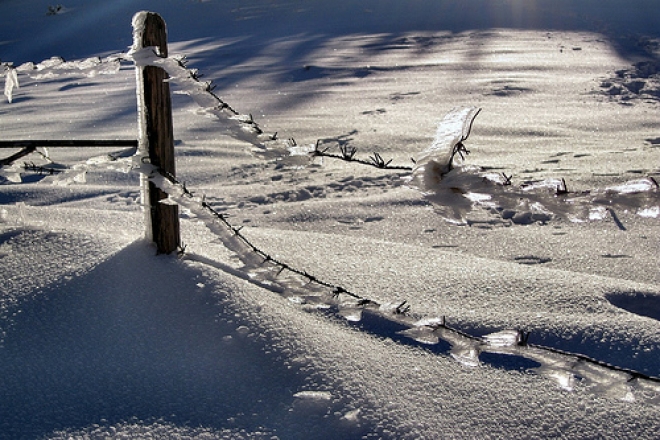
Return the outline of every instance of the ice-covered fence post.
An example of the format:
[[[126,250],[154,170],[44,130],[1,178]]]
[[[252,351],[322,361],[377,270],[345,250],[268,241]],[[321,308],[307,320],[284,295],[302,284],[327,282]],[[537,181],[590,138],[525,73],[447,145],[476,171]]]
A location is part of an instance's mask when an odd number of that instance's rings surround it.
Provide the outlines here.
[[[167,73],[160,67],[136,65],[137,78],[139,142],[143,154],[148,153],[149,163],[170,176],[175,176],[175,162],[171,99]],[[147,238],[154,240],[159,253],[168,254],[180,248],[180,227],[179,225],[178,206],[159,203],[168,196],[151,182],[143,182],[143,198],[147,212]],[[144,11],[136,14],[133,19],[134,43],[133,50],[137,51],[144,48],[155,48],[158,56],[168,57],[166,24],[158,14]]]

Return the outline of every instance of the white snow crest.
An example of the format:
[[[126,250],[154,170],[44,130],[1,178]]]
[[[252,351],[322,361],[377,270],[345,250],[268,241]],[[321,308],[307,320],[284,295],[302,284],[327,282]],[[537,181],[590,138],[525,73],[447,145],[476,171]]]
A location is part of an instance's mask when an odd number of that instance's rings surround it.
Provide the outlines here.
[[[468,137],[474,120],[481,109],[477,107],[456,107],[446,114],[438,126],[433,143],[415,159],[415,164],[410,181],[411,185],[416,187],[424,193],[435,191],[445,175],[451,171],[457,150]]]
[[[130,52],[141,49],[144,32],[146,19],[149,13],[148,11],[142,11],[135,13],[132,19],[133,39],[133,45]]]

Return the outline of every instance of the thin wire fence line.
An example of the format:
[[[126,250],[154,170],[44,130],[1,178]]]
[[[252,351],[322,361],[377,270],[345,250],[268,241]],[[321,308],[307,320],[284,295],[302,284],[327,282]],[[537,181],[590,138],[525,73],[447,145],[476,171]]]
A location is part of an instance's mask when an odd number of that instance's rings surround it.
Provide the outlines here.
[[[228,231],[261,260],[261,265],[270,264],[280,269],[276,276],[281,275],[285,271],[303,278],[309,283],[331,290],[332,297],[337,300],[343,295],[355,300],[355,307],[377,311],[382,309],[384,305],[355,293],[338,285],[321,280],[306,271],[300,270],[272,256],[255,245],[241,232],[241,228],[233,226],[224,214],[217,211],[203,200],[199,205],[221,223]],[[585,362],[630,376],[627,382],[641,379],[660,384],[660,379],[634,370],[616,366],[592,358],[585,355],[573,353],[550,347],[528,343],[529,334],[518,330],[512,344],[505,346],[497,346],[491,351],[522,356],[534,359],[531,352],[526,356],[520,352],[538,350],[575,359],[575,362]],[[474,342],[485,352],[490,345],[488,338],[471,335],[448,325],[445,319],[432,319],[426,324],[416,325],[410,312],[410,306],[406,300],[390,308],[391,313],[387,317],[383,312],[379,315],[389,319],[396,317],[395,321],[428,329],[430,333],[450,333],[455,336]],[[210,83],[202,83],[182,62],[175,60],[170,67],[176,63],[175,67],[185,72],[195,84],[196,91],[201,86],[205,95],[211,97],[217,104],[213,110],[230,113],[230,118],[238,122],[238,126],[244,126],[251,135],[269,141],[276,141],[276,135],[266,136],[253,120],[251,116],[240,115],[213,93]],[[390,161],[386,162],[376,152],[369,162],[354,158],[356,150],[352,147],[340,148],[341,156],[319,150],[317,141],[316,150],[307,153],[312,157],[316,155],[335,158],[388,169],[411,169],[411,167],[390,167]],[[184,196],[194,200],[193,194],[182,184],[174,178],[159,172],[158,174],[180,189]],[[246,140],[243,136],[233,134],[238,139]],[[134,57],[125,58],[139,64]]]
[[[306,271],[298,269],[274,257],[257,246],[241,232],[242,228],[233,226],[227,216],[216,210],[202,198],[199,206],[208,212],[253,253],[260,258],[262,264],[271,264],[279,267],[278,276],[286,271],[304,278],[310,283],[331,290],[334,299],[338,300],[341,295],[349,297],[356,301],[354,305],[359,308],[375,311],[381,309],[384,305],[376,301],[353,292],[341,286],[325,281]],[[642,379],[660,384],[660,378],[626,368],[613,365],[582,354],[570,352],[550,347],[528,343],[529,333],[518,331],[515,343],[518,351],[525,348],[535,349],[568,357],[629,375],[631,380]],[[479,344],[483,350],[490,343],[482,337],[469,334],[447,324],[445,317],[421,326],[427,328],[432,332],[448,332]],[[414,319],[410,313],[411,308],[407,301],[403,301],[392,307],[392,315],[398,317],[394,321],[412,325],[421,319]],[[159,174],[173,185],[177,186],[183,195],[191,199],[195,198],[194,194],[183,184],[177,179],[158,170]],[[66,170],[54,170],[44,167],[26,164],[23,169],[44,174],[66,174]],[[114,161],[118,158],[109,155],[107,161]],[[243,272],[232,270],[233,275],[237,275]],[[504,347],[497,347],[498,352],[502,351]],[[509,353],[515,355],[525,356],[519,353]],[[392,316],[380,315],[387,319]],[[226,271],[226,267],[218,269]],[[266,283],[261,286],[266,288]]]
[[[118,72],[121,60],[131,62],[138,66],[153,66],[163,68],[170,77],[170,81],[174,82],[202,108],[204,112],[215,117],[222,122],[229,122],[230,126],[225,128],[228,135],[239,140],[246,141],[254,146],[253,153],[259,156],[283,158],[302,155],[293,151],[300,149],[294,138],[279,140],[276,132],[267,135],[250,114],[242,114],[222,99],[214,92],[215,86],[212,81],[203,81],[199,70],[187,67],[187,58],[183,55],[172,55],[166,58],[159,57],[153,47],[147,47],[139,50],[132,50],[128,53],[117,53],[101,59],[95,58],[67,61],[59,57],[54,57],[36,64],[27,62],[15,68],[9,63],[0,63],[0,67],[6,69],[6,93],[10,103],[13,88],[19,89],[17,73],[28,76],[34,80],[48,80],[62,76],[70,77],[79,76],[91,77],[100,74],[114,74]],[[320,149],[321,140],[317,139],[315,146],[304,147],[309,160],[315,157],[323,157],[358,163],[382,169],[413,171],[413,166],[400,166],[391,164],[392,160],[386,161],[376,152],[366,160],[354,157],[357,149],[351,146],[339,144],[340,154],[330,153],[328,148]],[[23,147],[36,144],[41,147],[60,146],[59,141],[21,141]],[[17,141],[0,141],[0,148],[7,148]],[[72,146],[80,146],[75,141],[71,141]]]
[[[36,148],[40,147],[47,148],[88,148],[97,147],[101,148],[112,147],[138,147],[138,141],[135,139],[92,139],[84,140],[74,139],[43,139],[41,140],[0,140],[0,149],[23,148]]]
[[[336,298],[340,295],[346,295],[358,301],[355,306],[374,310],[382,309],[383,304],[353,292],[343,287],[320,279],[306,271],[300,270],[272,256],[252,243],[242,232],[242,228],[233,226],[225,214],[219,212],[202,199],[200,206],[209,213],[246,246],[263,260],[263,264],[269,263],[281,268],[280,272],[287,271],[303,277],[313,284],[332,289],[332,294]],[[629,380],[642,379],[660,384],[660,378],[649,375],[635,370],[617,366],[590,357],[582,354],[570,352],[555,348],[541,345],[528,343],[529,333],[518,331],[515,346],[521,348],[524,352],[525,348],[540,350],[550,353],[574,358],[578,361],[590,363],[613,371],[627,374],[631,376]],[[488,339],[470,334],[447,324],[444,316],[440,320],[431,319],[432,324],[424,325],[433,331],[444,330],[478,343],[488,345]],[[406,300],[393,308],[393,315],[413,318],[415,322],[422,322],[424,318],[412,316],[410,306]],[[196,196],[176,178],[156,171],[180,190],[183,196],[193,200]],[[404,318],[405,324],[410,325],[410,320]],[[496,347],[501,349],[506,347]]]

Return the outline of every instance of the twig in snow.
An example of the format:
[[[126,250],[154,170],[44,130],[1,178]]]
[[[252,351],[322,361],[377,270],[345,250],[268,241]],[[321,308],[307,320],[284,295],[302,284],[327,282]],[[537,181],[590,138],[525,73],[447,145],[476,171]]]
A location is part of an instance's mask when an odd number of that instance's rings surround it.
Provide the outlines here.
[[[465,146],[462,141],[456,144],[453,149],[451,156],[451,161],[450,159],[449,164],[450,166],[453,162],[454,157],[455,157],[457,153],[461,158],[461,160],[465,160],[466,156],[470,154],[470,152]]]
[[[410,310],[411,306],[406,303],[408,302],[404,300],[400,305],[396,307],[395,312],[395,313],[400,315],[407,314]]]
[[[375,152],[374,152],[370,159],[374,166],[381,169],[387,168],[392,161],[393,159],[388,160],[390,161],[385,162],[383,158],[381,157],[379,153]]]
[[[364,160],[356,158],[357,148],[347,144],[343,143],[339,145],[340,154],[336,154],[328,152],[331,147],[321,148],[321,140],[318,140],[314,150],[310,153],[312,157],[324,157],[337,159],[349,162],[353,162],[374,167],[381,169],[412,171],[413,168],[409,166],[391,166],[392,159],[385,161],[380,154],[375,152],[368,160]]]
[[[344,145],[340,145],[340,150],[343,160],[348,161],[352,161],[354,157],[357,152],[357,148],[354,147],[346,144]]]

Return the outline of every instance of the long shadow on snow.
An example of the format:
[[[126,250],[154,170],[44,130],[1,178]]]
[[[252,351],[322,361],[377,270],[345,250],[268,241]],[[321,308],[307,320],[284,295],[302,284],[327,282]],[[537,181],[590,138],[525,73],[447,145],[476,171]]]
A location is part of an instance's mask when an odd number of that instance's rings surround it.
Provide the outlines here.
[[[628,292],[614,293],[606,295],[606,299],[613,305],[617,307],[638,315],[643,316],[660,321],[660,295],[644,292],[634,292]]]
[[[13,204],[21,202],[34,206],[47,206],[96,198],[125,192],[125,190],[119,190],[115,187],[106,189],[97,187],[91,189],[80,186],[73,192],[65,192],[59,187],[40,185],[41,186],[32,185],[28,186],[24,183],[19,184],[6,184],[2,185],[2,191],[0,194],[0,204]],[[28,174],[27,180],[32,180]],[[32,183],[38,183],[34,181]]]
[[[565,352],[579,354],[621,368],[634,370],[653,377],[660,377],[656,355],[658,347],[644,346],[650,352],[640,357],[642,350],[640,342],[637,338],[628,338],[626,344],[620,344],[612,345],[612,341],[605,341],[602,337],[605,332],[596,335],[574,334],[570,337],[563,337],[547,333],[541,334],[532,332],[528,343],[547,347]],[[388,338],[400,344],[420,348],[435,354],[449,355],[452,348],[451,344],[440,337],[438,344],[425,344],[400,333],[411,327],[393,321],[365,310],[362,314],[361,320],[354,324],[362,330],[379,337]],[[518,355],[491,352],[484,350],[479,355],[479,361],[496,368],[515,371],[530,371],[543,365],[535,361]],[[462,326],[461,330],[476,337],[481,337],[502,330],[501,328],[492,328],[474,327],[469,326]],[[328,313],[338,315],[337,308],[330,308]]]
[[[641,342],[639,337],[612,333],[606,328],[590,328],[566,329],[565,333],[549,330],[532,330],[529,335],[529,344],[546,347],[563,352],[581,355],[620,368],[636,371],[655,378],[660,378],[660,366],[658,359],[660,345],[656,342],[650,344]],[[485,327],[475,324],[465,324],[461,326],[461,330],[469,334],[479,337],[502,330],[502,328],[495,328]],[[481,353],[480,360],[486,361],[485,355],[489,358],[490,354]],[[509,355],[496,355],[500,357]]]
[[[181,12],[179,4],[159,4],[158,12],[167,20],[170,42],[178,42],[180,49],[187,50],[186,43],[196,47],[222,39],[229,43],[204,51],[204,58],[190,64],[203,72],[213,70],[221,76],[215,80],[220,96],[234,88],[236,84],[267,71],[275,73],[281,83],[305,76],[304,66],[315,63],[315,54],[336,37],[360,42],[370,36],[361,46],[360,65],[375,65],[370,61],[388,51],[409,50],[412,55],[434,51],[442,54],[443,46],[452,39],[445,34],[472,32],[480,43],[475,45],[468,58],[471,63],[479,62],[490,37],[490,31],[499,29],[590,32],[601,34],[623,58],[634,60],[641,53],[658,61],[658,57],[646,46],[659,33],[654,0],[637,0],[623,6],[618,4],[608,5],[596,0],[539,2],[499,2],[485,5],[482,0],[447,1],[431,0],[403,4],[394,0],[353,0],[330,3],[319,0],[309,1],[302,7],[296,2],[276,2],[262,0],[231,8],[221,2],[187,6],[190,8],[205,8],[203,13]],[[142,7],[149,8],[150,2],[143,1],[141,5],[109,7],[105,3],[77,11],[81,16],[76,26],[63,30],[58,20],[43,21],[36,36],[22,37],[21,30],[12,28],[20,19],[7,22],[6,35],[19,35],[18,43],[7,45],[5,58],[19,64],[25,61],[39,61],[55,55],[78,59],[106,52],[115,52],[131,44],[131,34],[127,27],[134,12]],[[336,72],[324,71],[324,76],[341,80],[360,77],[370,72],[365,70],[340,69]],[[292,94],[277,105],[281,108],[289,108],[313,98],[313,94]],[[287,49],[273,55],[271,43],[288,43]],[[249,65],[264,56],[269,60],[267,65]],[[441,36],[414,35],[418,32],[444,32]],[[101,25],[110,33],[86,32]],[[82,33],[91,38],[79,38]]]
[[[292,409],[293,393],[305,388],[304,375],[294,369],[289,369],[276,353],[264,354],[267,342],[258,342],[237,332],[238,318],[218,302],[231,293],[230,288],[205,279],[196,271],[171,258],[154,256],[152,248],[139,241],[126,248],[85,275],[35,293],[34,298],[19,305],[20,311],[8,322],[0,323],[6,329],[0,351],[0,438],[38,438],[59,429],[80,430],[95,424],[110,425],[137,419],[147,423],[159,419],[180,426],[201,426],[213,429],[253,429],[259,426],[285,438],[361,438],[363,429],[347,428],[335,418],[302,417]],[[223,316],[229,316],[234,322],[225,322]]]
[[[157,10],[167,22],[170,41],[187,41],[192,39],[215,38],[229,39],[251,37],[263,41],[311,33],[341,36],[388,33],[398,35],[384,47],[400,48],[402,39],[412,32],[445,30],[455,32],[508,28],[530,30],[605,31],[614,39],[616,48],[624,58],[635,49],[629,38],[632,32],[657,34],[657,5],[654,0],[631,0],[623,6],[617,2],[560,0],[527,2],[507,1],[485,3],[481,0],[464,0],[460,2],[443,0],[425,0],[412,3],[395,0],[346,0],[339,2],[312,0],[305,2],[277,2],[270,0],[255,0],[245,4],[238,2],[200,2],[188,4],[183,12],[180,2],[158,2]],[[5,49],[4,59],[18,63],[41,60],[56,55],[67,58],[79,58],[114,52],[131,45],[130,23],[133,14],[139,9],[152,9],[155,3],[147,0],[136,1],[108,2],[98,0],[61,17],[76,16],[75,21],[64,27],[61,20],[43,16],[37,20],[30,8],[19,8],[20,2],[11,2],[0,11],[10,13],[14,20],[7,20],[0,39],[12,41]],[[301,61],[321,47],[322,43],[309,46],[309,50],[299,51],[292,58]],[[231,64],[245,64],[252,56],[252,51],[235,54]],[[422,39],[414,42],[427,51],[429,40]],[[30,23],[30,38],[25,37],[25,22]],[[102,25],[104,32],[92,32]]]
[[[181,48],[186,49],[185,41],[195,38],[196,45],[219,38],[235,41],[204,52],[204,59],[191,64],[198,69],[223,72],[216,82],[219,94],[254,75],[261,75],[266,70],[279,76],[281,82],[326,78],[341,80],[365,76],[370,70],[321,67],[305,68],[315,63],[315,54],[332,39],[341,38],[360,46],[360,64],[375,65],[369,61],[389,51],[407,50],[414,54],[433,52],[442,53],[443,46],[453,41],[452,36],[471,31],[479,44],[474,44],[468,56],[470,63],[478,63],[482,57],[491,54],[486,48],[492,32],[499,29],[590,32],[602,35],[622,57],[632,60],[640,54],[656,58],[645,44],[644,36],[657,36],[657,21],[652,19],[655,6],[651,0],[639,0],[626,5],[604,5],[596,0],[576,2],[569,0],[541,3],[533,2],[511,5],[506,2],[484,5],[482,0],[467,0],[459,3],[446,1],[424,1],[412,4],[378,0],[332,2],[310,1],[303,12],[296,6],[281,5],[275,9],[273,2],[253,2],[254,14],[250,20],[252,32],[246,36],[245,28],[236,22],[229,22],[224,26],[219,24],[218,19],[227,20],[231,15],[210,13],[198,19],[194,35],[183,34],[189,27],[178,28],[176,18],[169,25],[172,41],[182,41]],[[288,43],[287,49],[273,55],[271,44]],[[251,61],[265,57],[269,60],[267,65],[250,66]],[[445,32],[437,36],[415,35],[415,32]],[[291,106],[297,104],[293,98],[282,105]],[[233,66],[244,66],[237,70]]]
[[[361,320],[354,324],[361,329],[377,337],[388,338],[399,344],[409,346],[420,348],[435,354],[449,355],[452,348],[450,343],[442,339],[436,344],[425,344],[399,333],[410,328],[410,327],[387,319],[383,317],[365,310],[362,314]],[[520,356],[505,354],[488,353],[482,352],[479,356],[480,361],[495,368],[517,371],[526,371],[542,366],[537,362]],[[336,309],[330,309],[333,313],[337,313]]]

